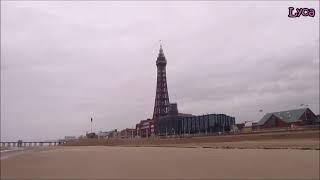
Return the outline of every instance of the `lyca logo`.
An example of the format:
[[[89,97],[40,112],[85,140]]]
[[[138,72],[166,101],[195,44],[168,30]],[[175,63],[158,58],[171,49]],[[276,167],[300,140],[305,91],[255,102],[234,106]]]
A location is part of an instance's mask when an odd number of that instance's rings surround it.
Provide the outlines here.
[[[293,18],[300,17],[301,15],[304,16],[314,17],[315,15],[315,10],[312,8],[308,9],[310,8],[297,8],[295,9],[294,7],[290,7],[288,8],[289,12],[288,17]]]

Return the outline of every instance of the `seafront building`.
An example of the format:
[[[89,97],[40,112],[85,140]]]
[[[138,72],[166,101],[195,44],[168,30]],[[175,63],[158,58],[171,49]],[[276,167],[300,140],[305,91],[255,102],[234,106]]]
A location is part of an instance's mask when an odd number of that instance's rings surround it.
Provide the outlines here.
[[[120,137],[123,138],[134,138],[136,135],[136,129],[133,129],[127,128],[120,131]]]
[[[157,125],[157,134],[161,136],[174,135],[198,134],[210,134],[218,132],[229,132],[232,128],[235,123],[235,118],[224,114],[218,114],[194,115],[190,115],[182,114],[176,113],[178,114],[170,114],[166,116],[161,117],[156,121]]]
[[[137,137],[147,137],[147,138],[151,136],[155,136],[156,133],[155,132],[154,120],[152,119],[147,119],[145,120],[141,120],[137,125],[136,123],[136,127]]]
[[[320,122],[319,118],[308,108],[300,108],[302,109],[297,109],[282,111],[276,112],[266,113],[258,123],[254,124],[254,128],[273,128],[290,127],[299,126],[312,125],[319,124]]]

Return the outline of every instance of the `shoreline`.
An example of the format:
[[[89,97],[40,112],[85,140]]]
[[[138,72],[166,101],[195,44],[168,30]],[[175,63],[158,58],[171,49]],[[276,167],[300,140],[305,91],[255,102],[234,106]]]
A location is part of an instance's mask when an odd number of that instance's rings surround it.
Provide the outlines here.
[[[19,155],[28,153],[33,152],[45,151],[48,150],[53,149],[52,147],[48,148],[49,147],[13,147],[8,149],[2,150],[0,152],[0,160],[3,160],[14,157]]]

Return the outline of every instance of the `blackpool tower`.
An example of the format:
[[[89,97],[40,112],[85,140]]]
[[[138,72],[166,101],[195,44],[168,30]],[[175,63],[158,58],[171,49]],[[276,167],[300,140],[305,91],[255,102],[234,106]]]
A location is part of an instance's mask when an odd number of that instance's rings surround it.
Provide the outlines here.
[[[169,99],[167,86],[166,75],[166,66],[167,62],[163,52],[162,45],[160,45],[160,48],[156,63],[157,69],[157,81],[156,92],[154,110],[153,115],[153,119],[157,119],[159,117],[168,115],[169,108],[170,102],[169,104]]]

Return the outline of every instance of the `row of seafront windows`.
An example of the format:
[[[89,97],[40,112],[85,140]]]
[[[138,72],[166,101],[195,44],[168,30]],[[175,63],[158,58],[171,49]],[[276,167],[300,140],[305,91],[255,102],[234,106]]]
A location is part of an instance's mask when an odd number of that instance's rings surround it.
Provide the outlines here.
[[[208,132],[212,132],[227,131],[231,129],[232,125],[236,124],[235,123],[235,118],[222,114],[208,114],[210,115],[196,116],[186,117],[176,116],[164,118],[163,119],[159,121],[159,132],[162,133],[167,133],[172,131],[176,133],[189,133]]]
[[[182,128],[185,129],[197,130],[200,129],[200,130],[205,129],[216,126],[223,126],[221,127],[232,126],[234,123],[234,118],[227,116],[223,115],[219,115],[210,117],[211,116],[207,115],[205,116],[199,116],[184,118],[182,120]]]

